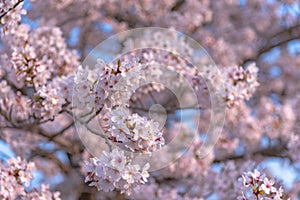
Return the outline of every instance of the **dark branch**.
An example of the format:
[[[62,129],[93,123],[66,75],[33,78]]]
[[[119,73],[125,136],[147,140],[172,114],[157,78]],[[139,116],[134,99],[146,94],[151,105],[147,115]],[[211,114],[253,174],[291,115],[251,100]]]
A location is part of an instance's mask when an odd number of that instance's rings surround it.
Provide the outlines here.
[[[19,0],[13,7],[7,10],[7,11],[0,15],[0,20],[12,10],[16,8],[19,4],[23,2],[25,0]]]
[[[265,45],[260,48],[257,52],[255,56],[248,58],[247,58],[242,61],[242,65],[246,64],[245,63],[250,61],[254,61],[258,60],[261,55],[271,50],[276,47],[283,45],[291,41],[296,39],[300,39],[300,24],[296,24],[296,25],[290,27],[290,28],[282,30],[270,37],[267,41]]]
[[[171,11],[175,11],[179,10],[181,6],[185,3],[185,0],[178,0],[175,4],[171,9]]]
[[[249,153],[247,153],[240,155],[231,155],[220,158],[216,158],[214,161],[214,163],[220,163],[225,161],[234,160],[240,160],[244,159],[248,157],[253,157],[260,156],[269,157],[288,158],[290,158],[285,155],[285,153],[287,150],[287,149],[286,145],[282,144],[278,144],[280,145],[272,146],[267,148],[259,149]]]

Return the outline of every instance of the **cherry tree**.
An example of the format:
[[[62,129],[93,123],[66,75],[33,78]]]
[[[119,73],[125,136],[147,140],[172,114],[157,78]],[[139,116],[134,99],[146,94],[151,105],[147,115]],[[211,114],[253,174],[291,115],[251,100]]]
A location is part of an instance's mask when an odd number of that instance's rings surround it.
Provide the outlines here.
[[[300,153],[300,96],[299,69],[300,4],[299,0],[273,1],[242,1],[174,0],[164,1],[68,0],[64,1],[36,0],[0,0],[1,43],[0,48],[0,139],[15,153],[15,158],[10,158],[0,151],[0,199],[207,199],[298,199],[300,195],[299,169]],[[273,168],[266,165],[270,159],[287,168],[293,175],[278,176]],[[42,174],[39,183],[34,182],[36,174]]]

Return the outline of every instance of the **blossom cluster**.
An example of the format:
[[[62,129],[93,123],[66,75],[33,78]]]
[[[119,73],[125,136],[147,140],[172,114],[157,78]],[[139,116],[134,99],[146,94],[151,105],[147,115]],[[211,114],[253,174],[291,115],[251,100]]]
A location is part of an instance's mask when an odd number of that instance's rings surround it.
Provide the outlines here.
[[[121,60],[120,59],[115,62],[111,63],[111,65],[107,65],[102,59],[98,59],[96,65],[91,70],[87,65],[85,68],[81,66],[79,67],[75,77],[74,94],[73,104],[78,108],[83,108],[84,106],[88,106],[94,108],[97,110],[101,110],[104,105],[110,106],[117,105],[121,105],[125,106],[128,105],[128,101],[132,92],[140,85],[139,82],[144,78],[142,70],[143,66],[134,59],[129,58]]]
[[[28,86],[32,86],[36,88],[46,84],[50,80],[55,76],[59,76],[68,73],[73,72],[73,70],[77,64],[77,63],[72,60],[77,58],[76,52],[68,50],[67,46],[62,36],[61,30],[57,27],[40,27],[31,31],[29,26],[25,24],[20,24],[17,28],[19,32],[18,34],[14,34],[10,35],[15,39],[11,42],[13,46],[12,59],[13,66],[17,71],[18,77],[20,81],[24,81]],[[22,43],[23,48],[18,48],[16,47]],[[60,52],[59,55],[55,53]],[[50,37],[47,35],[51,35]]]
[[[133,48],[151,48],[155,47],[157,51],[158,50],[164,50],[180,56],[190,57],[193,53],[193,50],[189,43],[186,42],[186,38],[182,36],[179,36],[177,32],[176,31],[171,29],[171,31],[170,31],[166,34],[163,30],[154,32],[153,32],[150,28],[148,32],[147,30],[142,37],[142,39],[138,39],[134,40],[130,38],[125,41],[126,46],[125,47],[125,51],[129,50]],[[162,58],[165,55],[161,55]]]
[[[28,108],[28,103],[30,100],[28,97],[24,96],[19,92],[15,93],[12,88],[8,83],[6,80],[1,80],[0,83],[1,88],[0,89],[0,105],[2,112],[3,112],[7,113],[6,117],[10,122],[11,123],[15,123],[19,121],[24,121],[28,119],[30,115],[30,111]]]
[[[35,96],[35,102],[33,103],[34,113],[36,117],[47,117],[51,119],[52,119],[59,114],[58,113],[62,110],[64,106],[70,104],[71,100],[72,89],[73,83],[73,76],[60,76],[62,77],[57,77],[53,78],[52,82],[48,83],[47,86],[43,86],[39,88],[36,95]]]
[[[221,90],[224,83],[225,90],[223,97],[228,107],[239,105],[242,101],[250,99],[259,85],[257,80],[258,68],[255,63],[250,63],[244,67],[235,65],[222,69],[222,66],[215,66],[205,59],[194,56],[195,53],[188,41],[183,37],[171,31],[167,34],[162,31],[153,32],[147,30],[141,40],[137,40],[128,39],[125,43],[125,48],[146,48],[139,54],[133,55],[139,58],[145,63],[147,71],[145,75],[153,70],[158,71],[159,77],[164,77],[174,85],[182,83],[184,79],[188,79],[192,84],[196,92],[201,96],[206,95],[205,90],[207,93],[207,86],[209,86],[210,93]],[[226,73],[222,74],[220,73],[223,69]],[[171,72],[175,72],[170,75],[165,75]],[[193,62],[191,63],[187,62],[186,59]],[[193,64],[198,65],[197,67],[191,65]],[[157,64],[159,66],[158,70],[156,68]],[[167,82],[166,85],[170,85]]]
[[[152,90],[160,91],[165,88],[180,87],[187,77],[188,78],[193,75],[195,70],[189,62],[194,60],[196,56],[193,56],[194,50],[191,46],[186,37],[179,34],[174,30],[170,28],[169,31],[162,30],[154,31],[150,28],[150,29],[145,31],[141,37],[136,39],[128,38],[125,42],[125,52],[129,50],[135,49],[135,51],[131,51],[131,55],[139,59],[141,63],[145,65],[145,76],[148,80],[152,81],[151,86],[144,89],[143,93],[146,93]],[[158,84],[154,82],[162,83],[163,84]],[[199,77],[199,73],[195,75]]]
[[[235,66],[233,68],[229,68],[227,74],[227,76],[224,81],[225,85],[226,96],[225,98],[228,106],[230,107],[236,105],[240,105],[241,101],[244,100],[249,100],[250,98],[256,90],[259,84],[257,81],[258,68],[255,63],[251,63],[245,69],[241,67]]]
[[[125,156],[123,151],[119,151],[115,149],[111,152],[105,152],[104,150],[99,158],[92,158],[88,161],[86,161],[86,167],[87,175],[85,181],[91,186],[95,186],[98,190],[102,190],[106,192],[112,191],[116,189],[123,193],[130,194],[133,188],[134,187],[140,184],[144,184],[149,176],[147,169],[148,170],[150,166],[147,162],[142,169],[139,164],[132,164],[130,158]]]
[[[116,108],[109,113],[108,120],[104,128],[108,135],[109,139],[120,144],[128,149],[133,152],[152,152],[162,147],[164,144],[163,132],[159,128],[159,123],[152,120],[147,120],[147,118],[139,116],[138,113],[130,114],[128,110],[124,108]]]
[[[24,4],[23,0],[13,0],[9,1],[5,0],[1,0],[0,3],[0,16],[2,16],[2,18],[0,20],[0,24],[4,26],[3,27],[1,30],[1,34],[5,35],[9,33],[10,32],[14,32],[16,31],[15,27],[20,23],[21,19],[21,15],[25,15],[27,13],[25,9],[22,8],[23,2]]]
[[[64,104],[71,102],[70,96],[70,91],[72,87],[70,80],[71,75],[69,74],[75,66],[76,63],[72,59],[77,57],[74,51],[69,51],[64,42],[61,31],[57,28],[43,27],[38,28],[32,33],[30,33],[29,28],[25,25],[21,25],[17,28],[21,31],[24,31],[24,37],[20,37],[20,35],[14,36],[16,41],[24,44],[24,48],[13,48],[12,59],[13,67],[17,76],[16,79],[21,83],[20,87],[26,86],[32,88],[34,93],[32,96],[34,97],[30,102],[33,108],[32,115],[37,118],[51,119],[61,111]],[[40,42],[36,42],[38,37]],[[47,37],[50,33],[51,37]],[[56,54],[56,52],[60,52],[60,54]]]
[[[266,177],[266,175],[260,172],[256,169],[252,172],[248,172],[244,173],[244,174],[240,180],[241,182],[242,180],[244,188],[242,190],[242,196],[239,197],[240,200],[253,199],[261,199],[272,200],[270,199],[276,200],[287,199],[286,195],[284,193],[282,186],[277,187],[277,185],[275,185],[275,183],[274,179],[270,179]],[[246,197],[249,193],[250,197],[246,199],[245,195]]]
[[[239,199],[298,199],[300,194],[299,179],[295,176],[290,187],[283,190],[278,183],[255,171],[247,173],[237,182],[240,175],[254,168],[248,161],[258,161],[261,165],[267,157],[275,158],[280,163],[288,161],[292,173],[300,171],[297,166],[300,159],[300,115],[299,91],[300,61],[298,45],[300,16],[298,0],[272,1],[232,1],[184,0],[139,1],[135,0],[120,1],[114,0],[93,1],[71,0],[60,1],[46,0],[0,0],[0,26],[1,31],[0,60],[0,140],[9,145],[16,154],[29,158],[34,157],[36,166],[44,172],[46,178],[62,173],[63,179],[61,192],[64,199],[113,199],[128,198],[118,192],[130,193],[131,189],[148,179],[148,183],[132,191],[129,199],[174,199],[179,200],[198,199],[235,199],[243,192]],[[176,99],[164,92],[165,86],[181,86],[186,77],[191,84],[200,102],[200,117],[196,119],[191,114],[181,120],[200,121],[200,130],[197,135],[204,139],[211,118],[209,92],[212,98],[219,85],[224,84],[225,90],[219,103],[227,103],[226,121],[221,138],[207,157],[200,159],[197,154],[203,142],[196,139],[189,152],[184,153],[183,157],[164,169],[153,172],[150,179],[141,166],[130,164],[130,158],[123,155],[127,151],[113,151],[125,160],[122,170],[111,171],[115,161],[107,159],[112,153],[105,153],[99,158],[90,159],[87,182],[100,188],[99,192],[87,189],[76,164],[89,156],[83,156],[84,149],[74,127],[71,114],[73,108],[70,104],[73,95],[75,105],[81,108],[87,107],[99,111],[107,104],[106,118],[100,122],[106,130],[107,142],[134,152],[152,152],[173,138],[168,136],[181,135],[181,140],[171,140],[182,144],[188,141],[189,131],[187,127],[173,126],[179,109]],[[102,51],[110,55],[120,50],[120,54],[129,50],[125,55],[109,64],[99,60],[96,66],[82,67],[75,79],[75,87],[72,95],[74,79],[73,72],[95,44],[113,34],[138,27],[163,27],[178,30],[190,36],[204,46],[205,50],[192,48],[182,33],[148,32],[136,40],[120,37]],[[31,174],[31,164],[27,163],[27,167],[16,168],[9,165],[0,164],[0,199],[59,199],[58,194],[52,194],[47,185],[42,185],[40,190],[27,188]],[[163,137],[155,122],[138,114],[145,112],[154,100],[165,103],[168,116]],[[146,80],[161,81],[168,84],[151,84],[142,87],[130,97],[132,92]],[[204,55],[206,50],[214,58],[212,64]],[[169,154],[165,154],[154,162],[163,163]],[[186,57],[195,63],[196,67],[185,61]],[[213,69],[213,62],[218,65],[218,70]],[[246,65],[252,61],[257,62],[257,67],[253,64]],[[124,111],[129,107],[134,114]],[[96,119],[104,117],[97,112]],[[192,103],[187,95],[185,101]],[[150,162],[153,169],[156,163]],[[204,68],[195,71],[199,66]],[[156,141],[156,136],[162,137]]]
[[[259,85],[257,78],[258,74],[258,68],[255,63],[251,63],[244,68],[241,66],[230,66],[225,69],[215,67],[211,65],[205,65],[201,67],[201,71],[196,69],[190,70],[190,73],[186,73],[187,78],[191,80],[196,91],[202,96],[206,95],[208,88],[210,93],[218,91],[222,91],[222,96],[223,100],[229,108],[236,106],[240,106],[242,102],[251,98]],[[223,69],[225,73],[221,74]],[[224,86],[224,91],[222,90]],[[208,98],[203,98],[206,100]]]
[[[3,87],[1,90],[1,99],[0,103],[1,111],[6,116],[6,120],[18,126],[29,124],[39,121],[46,121],[53,118],[66,106],[70,103],[70,90],[72,86],[70,82],[70,78],[74,68],[78,65],[77,61],[78,57],[76,52],[68,49],[61,30],[57,27],[51,26],[40,26],[33,30],[30,25],[26,24],[21,21],[21,15],[27,14],[23,8],[24,0],[14,0],[10,1],[2,0],[0,3],[1,25],[1,37],[3,44],[0,66],[0,83]]]
[[[25,160],[23,160],[19,157],[15,158],[8,159],[8,166],[3,163],[0,163],[0,195],[1,199],[8,200],[20,199],[25,200],[38,200],[42,199],[49,200],[60,200],[60,192],[53,192],[55,193],[50,192],[48,185],[41,185],[41,191],[35,188],[33,191],[27,191],[27,189],[30,185],[30,182],[33,178],[32,172],[35,170],[35,164],[32,162],[28,162]]]
[[[5,50],[1,56],[0,71],[0,84],[3,85],[0,104],[3,113],[7,115],[7,120],[11,121],[15,124],[29,124],[39,120],[44,121],[52,119],[61,111],[63,106],[67,106],[71,101],[71,95],[70,91],[72,87],[71,74],[77,63],[77,55],[75,51],[69,50],[62,36],[61,30],[57,27],[45,26],[41,26],[36,29],[32,30],[29,25],[21,23],[19,19],[10,19],[7,23],[11,21],[17,22],[6,31],[6,22],[5,20],[2,33]],[[17,15],[18,11],[22,8],[23,1],[11,1],[10,5],[15,8],[6,10],[5,15],[1,20],[11,16]],[[8,4],[8,0],[1,4]]]

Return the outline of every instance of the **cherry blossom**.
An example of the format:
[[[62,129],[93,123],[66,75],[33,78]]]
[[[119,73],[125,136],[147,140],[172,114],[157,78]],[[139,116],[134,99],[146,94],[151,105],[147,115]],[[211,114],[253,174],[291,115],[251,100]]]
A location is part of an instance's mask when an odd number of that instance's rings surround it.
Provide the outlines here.
[[[0,195],[1,199],[5,199],[9,200],[16,199],[40,199],[42,198],[47,199],[60,200],[60,196],[59,192],[53,193],[49,191],[49,185],[42,185],[40,191],[36,188],[32,191],[28,191],[28,187],[30,186],[30,182],[33,178],[32,172],[35,170],[35,164],[32,162],[28,162],[23,160],[19,157],[8,160],[8,165],[4,164],[5,163],[0,163]]]
[[[282,186],[278,187],[279,188],[275,187],[275,181],[272,179],[267,178],[266,176],[256,169],[253,170],[255,171],[245,173],[242,177],[243,184],[246,188],[250,188],[247,190],[254,195],[257,199],[288,199],[284,193]],[[243,199],[247,199],[242,191],[242,195],[238,198]]]
[[[148,120],[144,117],[142,117],[135,113],[135,114],[130,115],[127,109],[121,108],[117,108],[112,111],[109,115],[108,120],[105,125],[105,131],[111,136],[110,140],[120,143],[133,152],[152,152],[158,149],[164,145],[164,138],[162,137],[163,133],[159,128],[159,124],[152,120]]]
[[[0,0],[0,144],[8,145],[16,157],[9,160],[5,151],[0,151],[0,199],[183,199],[298,199],[300,192],[299,172],[300,150],[300,113],[299,0],[273,1],[237,1],[180,0],[144,1],[130,0],[126,1],[106,0],[101,1],[85,0],[45,1]],[[209,129],[215,124],[215,105],[226,105],[226,115],[220,136],[209,133]],[[31,185],[35,169],[43,174],[42,182]],[[147,155],[150,161],[136,163],[135,155]],[[266,165],[270,160],[277,163],[281,173]],[[127,33],[138,33],[141,27],[149,27],[143,34],[131,35]],[[193,95],[185,96],[187,89],[184,85],[189,85]],[[106,46],[97,45],[107,40],[112,41]],[[175,87],[182,95],[172,93]],[[164,165],[156,171],[156,165]],[[204,48],[195,48],[196,43]],[[186,144],[189,148],[178,148]],[[84,137],[88,132],[93,136]],[[212,148],[204,149],[205,144]],[[99,148],[103,144],[106,150]],[[150,157],[158,154],[163,156]]]
[[[147,171],[149,168],[148,162],[142,169],[138,164],[132,165],[130,158],[126,157],[123,151],[119,151],[115,149],[110,153],[104,151],[99,158],[92,158],[88,161],[86,161],[86,167],[87,175],[85,179],[85,182],[89,183],[89,186],[96,186],[98,190],[102,190],[106,192],[112,191],[116,189],[121,191],[121,193],[126,193],[130,195],[132,189],[135,185],[142,184],[146,182],[149,175]]]

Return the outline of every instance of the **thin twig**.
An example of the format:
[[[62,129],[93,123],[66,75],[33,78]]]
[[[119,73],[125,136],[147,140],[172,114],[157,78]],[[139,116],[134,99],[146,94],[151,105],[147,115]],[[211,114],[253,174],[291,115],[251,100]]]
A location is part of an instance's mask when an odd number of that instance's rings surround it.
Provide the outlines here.
[[[86,122],[80,119],[76,116],[74,114],[75,119],[85,126],[87,129],[89,131],[95,135],[102,137],[104,140],[105,138],[105,143],[108,145],[110,153],[112,150],[112,146],[109,141],[108,137],[104,134],[102,134],[94,130],[90,127],[88,125]]]
[[[60,131],[50,136],[49,139],[52,140],[56,137],[60,135],[70,128],[74,125],[74,124],[73,120],[71,123]]]

